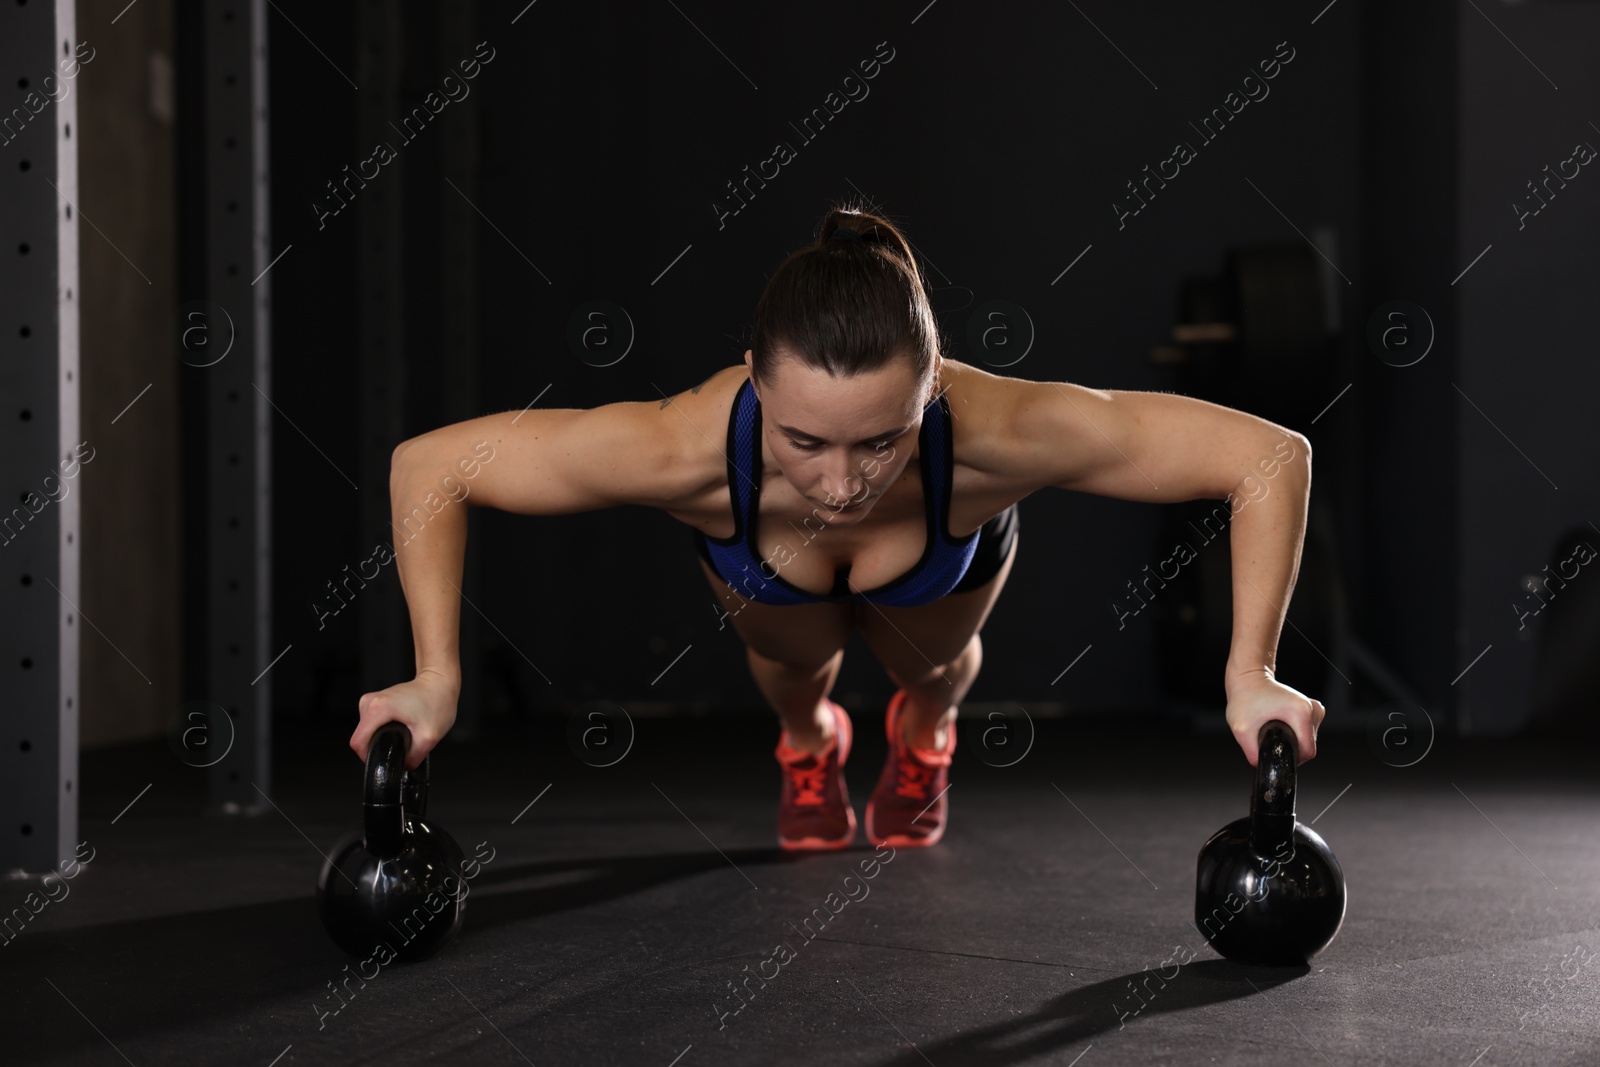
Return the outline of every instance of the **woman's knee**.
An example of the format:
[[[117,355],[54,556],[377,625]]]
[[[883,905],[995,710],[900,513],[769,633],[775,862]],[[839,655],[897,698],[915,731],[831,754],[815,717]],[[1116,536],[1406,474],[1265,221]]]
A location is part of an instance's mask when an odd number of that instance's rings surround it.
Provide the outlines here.
[[[924,670],[918,671],[908,678],[886,666],[885,670],[897,686],[924,685],[937,681],[950,682],[958,680],[969,681],[975,677],[982,664],[982,643],[979,634],[974,632],[967,643],[959,653],[944,664],[928,665]]]
[[[967,681],[975,677],[981,667],[983,659],[982,642],[980,635],[975,631],[962,651],[945,669],[947,675],[955,675]]]
[[[968,669],[974,676],[981,668],[983,660],[983,645],[980,633],[975,631],[963,655],[970,657]]]
[[[774,650],[777,656],[768,656],[759,651],[752,645],[746,645],[746,652],[752,668],[764,668],[770,670],[781,670],[787,673],[808,676],[819,674],[837,667],[845,651],[842,645],[826,657],[815,654],[808,655],[792,650]]]

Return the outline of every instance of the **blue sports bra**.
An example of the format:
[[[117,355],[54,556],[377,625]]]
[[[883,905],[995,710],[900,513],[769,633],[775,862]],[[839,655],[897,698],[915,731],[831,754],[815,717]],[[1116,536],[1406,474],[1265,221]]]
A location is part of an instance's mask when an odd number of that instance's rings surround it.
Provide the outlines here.
[[[946,595],[963,577],[976,551],[980,530],[958,540],[947,532],[954,466],[950,408],[942,392],[924,408],[919,436],[919,455],[926,515],[926,540],[922,556],[911,570],[878,588],[851,593],[846,578],[848,564],[837,569],[833,591],[823,597],[796,587],[781,576],[781,564],[796,558],[816,535],[808,526],[796,529],[796,538],[780,543],[772,561],[760,558],[755,535],[762,471],[760,404],[748,378],[741,384],[732,404],[727,435],[728,476],[736,529],[729,538],[715,538],[700,532],[710,564],[731,587],[747,599],[766,604],[787,605],[858,600],[888,606],[912,606],[928,603]]]

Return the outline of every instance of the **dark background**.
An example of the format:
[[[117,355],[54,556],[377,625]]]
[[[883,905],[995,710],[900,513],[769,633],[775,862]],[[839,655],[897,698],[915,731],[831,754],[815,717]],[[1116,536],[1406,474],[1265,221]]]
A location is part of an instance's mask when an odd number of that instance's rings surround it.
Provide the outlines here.
[[[404,287],[391,323],[401,341],[405,437],[456,420],[439,398],[459,366],[442,219],[461,202],[444,177],[451,166],[475,173],[475,411],[572,407],[671,394],[742,358],[752,309],[768,274],[840,197],[862,197],[900,224],[918,249],[952,357],[1028,379],[1202,394],[1306,432],[1315,446],[1312,545],[1282,640],[1280,679],[1358,720],[1411,701],[1437,722],[1465,732],[1507,732],[1539,720],[1575,722],[1600,624],[1587,569],[1519,634],[1523,582],[1597,532],[1594,324],[1599,200],[1586,169],[1520,231],[1511,204],[1540,173],[1591,140],[1600,8],[1584,3],[1339,3],[1095,7],[812,4],[752,11],[741,5],[477,5],[475,37],[495,49],[466,102],[450,104],[359,196],[398,198],[400,227],[387,235]],[[363,527],[359,494],[331,469],[358,456],[362,270],[356,209],[317,222],[324,184],[371,153],[358,131],[359,6],[281,2],[271,12],[272,248],[295,247],[271,273],[276,402],[299,429],[274,426],[274,642],[296,650],[273,670],[279,719],[350,728],[360,692],[403,679],[362,673],[359,611],[345,610],[319,630],[312,603],[387,532]],[[683,526],[645,508],[529,518],[474,509],[469,595],[490,623],[478,632],[484,716],[559,711],[590,697],[641,710],[762,708],[733,630],[721,629]],[[1015,701],[1037,713],[1164,706],[1221,724],[1227,602],[1180,589],[1118,630],[1113,604],[1144,568],[1169,555],[1175,509],[1047,490],[1023,502],[1023,542],[1009,586],[984,631],[986,661],[971,702]],[[1332,328],[1283,369],[1282,387],[1201,389],[1189,365],[1157,362],[1151,350],[1171,345],[1186,280],[1219,275],[1232,248],[1271,245],[1307,253],[1314,238]],[[437,5],[410,4],[395,24],[403,63],[396,122],[467,55],[440,35]],[[1425,360],[1395,368],[1368,349],[1367,319],[1392,299],[1421,305],[1438,333]],[[621,362],[597,368],[567,340],[575,309],[595,299],[625,308],[637,337]],[[1020,362],[968,344],[975,311],[996,299],[1025,308],[1036,335]],[[1258,100],[1203,146],[1190,129],[1285,41],[1296,52]],[[895,55],[811,143],[792,128],[882,43]],[[1199,156],[1120,229],[1112,204],[1182,138]],[[798,154],[738,212],[718,221],[726,186],[783,140]],[[886,699],[892,686],[857,643],[837,684],[847,706]],[[1368,647],[1400,687],[1376,685],[1349,661],[1350,638]],[[178,147],[191,172],[203,146],[190,128]],[[1203,618],[1185,630],[1177,613],[1188,600]]]

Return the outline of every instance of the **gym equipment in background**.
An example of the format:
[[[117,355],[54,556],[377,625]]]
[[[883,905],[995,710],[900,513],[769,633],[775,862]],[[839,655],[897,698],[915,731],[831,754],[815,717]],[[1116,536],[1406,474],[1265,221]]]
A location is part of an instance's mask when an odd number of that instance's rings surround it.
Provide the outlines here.
[[[1173,343],[1152,349],[1151,361],[1176,367],[1182,393],[1241,410],[1306,433],[1347,384],[1337,376],[1340,282],[1323,260],[1306,245],[1230,248],[1218,275],[1187,277],[1180,287]],[[1179,711],[1211,718],[1223,690],[1222,671],[1231,643],[1233,616],[1228,504],[1215,501],[1192,501],[1166,506],[1153,551],[1155,560],[1167,559],[1181,543],[1196,552],[1193,561],[1153,579],[1143,575],[1133,596],[1150,596],[1162,690]],[[1338,533],[1334,498],[1326,491],[1312,494],[1298,577],[1279,644],[1276,677],[1323,700],[1331,718],[1341,722],[1352,713],[1398,708],[1414,718],[1422,706],[1413,692],[1352,629],[1352,610],[1341,563],[1345,556]],[[1320,248],[1336,248],[1334,231],[1318,229],[1313,236]],[[1257,492],[1271,493],[1272,480],[1262,477]]]
[[[1304,245],[1230,248],[1219,276],[1185,278],[1181,285],[1171,344],[1151,351],[1152,362],[1179,366],[1185,393],[1248,411],[1284,425],[1304,426],[1337,392],[1334,368],[1338,322],[1318,257]]]

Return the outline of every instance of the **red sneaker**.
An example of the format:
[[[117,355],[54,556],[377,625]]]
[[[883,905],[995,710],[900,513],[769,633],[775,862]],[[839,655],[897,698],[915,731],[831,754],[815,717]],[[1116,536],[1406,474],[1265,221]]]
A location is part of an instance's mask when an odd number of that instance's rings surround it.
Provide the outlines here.
[[[787,730],[782,732],[775,753],[783,772],[783,784],[778,813],[778,843],[783,849],[797,851],[843,849],[852,843],[857,827],[856,817],[849,801],[842,769],[850,751],[853,734],[851,720],[843,708],[830,700],[825,702],[834,715],[835,732],[827,748],[818,754],[804,753],[789,746]]]
[[[903,689],[897,691],[889,703],[886,718],[889,752],[883,771],[866,808],[866,835],[873,845],[898,847],[928,847],[940,841],[946,827],[948,810],[948,772],[956,742],[954,723],[947,728],[947,740],[944,752],[936,752],[908,744],[902,737],[899,714],[907,697]]]

